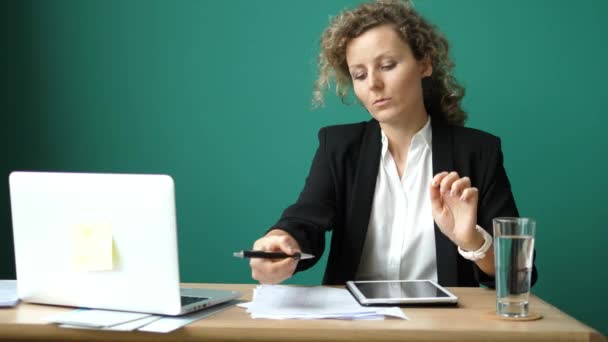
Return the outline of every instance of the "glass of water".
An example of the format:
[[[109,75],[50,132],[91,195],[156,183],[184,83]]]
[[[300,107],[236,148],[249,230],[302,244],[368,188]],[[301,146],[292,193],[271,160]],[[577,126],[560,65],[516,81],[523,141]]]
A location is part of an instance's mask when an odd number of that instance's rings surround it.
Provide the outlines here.
[[[494,243],[497,304],[497,315],[505,317],[527,317],[533,258],[534,243],[536,223],[533,219],[514,217],[499,217],[493,219]]]

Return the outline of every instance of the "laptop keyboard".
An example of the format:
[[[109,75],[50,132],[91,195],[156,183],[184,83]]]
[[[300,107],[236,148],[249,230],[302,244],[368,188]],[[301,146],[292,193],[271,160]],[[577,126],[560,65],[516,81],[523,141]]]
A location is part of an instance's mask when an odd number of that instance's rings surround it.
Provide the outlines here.
[[[187,305],[204,300],[208,299],[209,298],[201,297],[182,296],[181,297],[181,305],[183,306]]]

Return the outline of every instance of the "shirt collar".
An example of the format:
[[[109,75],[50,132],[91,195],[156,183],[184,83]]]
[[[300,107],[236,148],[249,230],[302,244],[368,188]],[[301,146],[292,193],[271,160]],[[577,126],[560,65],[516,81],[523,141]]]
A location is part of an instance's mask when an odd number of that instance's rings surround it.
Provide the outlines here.
[[[429,117],[428,115],[426,124],[424,125],[422,129],[415,134],[414,139],[418,138],[423,140],[429,148],[432,148],[432,135],[431,122],[430,115]]]
[[[428,116],[426,124],[413,136],[412,140],[412,144],[416,144],[419,141],[425,143],[427,147],[432,148],[432,133],[430,116]],[[386,135],[381,128],[381,137],[382,149],[381,154],[382,158],[384,158],[388,149],[388,139]]]

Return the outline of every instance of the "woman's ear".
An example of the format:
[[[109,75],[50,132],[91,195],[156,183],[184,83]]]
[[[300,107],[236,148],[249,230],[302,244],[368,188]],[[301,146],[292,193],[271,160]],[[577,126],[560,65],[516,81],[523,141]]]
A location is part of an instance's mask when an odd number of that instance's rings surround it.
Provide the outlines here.
[[[422,78],[431,76],[433,71],[433,67],[430,58],[426,57],[424,58],[418,62],[419,64],[420,71],[421,75]]]

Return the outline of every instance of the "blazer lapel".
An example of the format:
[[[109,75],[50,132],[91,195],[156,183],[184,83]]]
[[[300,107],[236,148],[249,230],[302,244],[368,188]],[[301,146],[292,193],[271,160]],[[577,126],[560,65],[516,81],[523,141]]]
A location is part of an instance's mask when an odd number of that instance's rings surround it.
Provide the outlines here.
[[[344,240],[342,259],[342,268],[345,272],[343,282],[354,279],[360,260],[368,227],[375,189],[379,165],[381,150],[381,137],[379,124],[374,119],[368,122],[362,141],[360,153],[357,164],[357,170],[352,191],[352,194],[347,214],[346,229]]]
[[[453,140],[451,128],[432,115],[431,117],[432,131],[432,151],[433,175],[445,171],[452,172],[454,169]],[[448,286],[457,286],[458,282],[457,275],[457,260],[458,256],[456,247],[452,241],[444,235],[435,222],[435,235],[438,281],[441,285]]]

